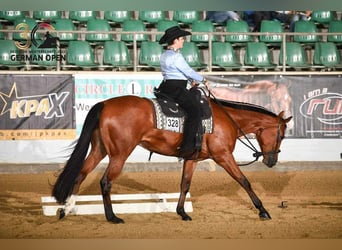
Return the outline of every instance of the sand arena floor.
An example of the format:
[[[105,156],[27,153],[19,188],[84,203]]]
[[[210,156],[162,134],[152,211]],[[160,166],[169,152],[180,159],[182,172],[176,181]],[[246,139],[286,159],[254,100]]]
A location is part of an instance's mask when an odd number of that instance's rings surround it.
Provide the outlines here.
[[[342,170],[336,170],[276,171],[272,170],[264,171],[249,171],[245,173],[255,191],[272,217],[270,221],[261,221],[258,217],[258,212],[253,206],[245,191],[227,174],[222,171],[195,171],[190,191],[194,211],[190,214],[194,220],[188,222],[182,221],[176,213],[142,214],[123,214],[117,215],[125,220],[126,224],[116,225],[108,223],[102,215],[80,216],[69,216],[62,220],[52,217],[43,216],[40,197],[49,195],[51,191],[50,184],[55,182],[55,171],[38,173],[12,174],[0,174],[0,239],[48,239],[63,238],[67,239],[82,238],[109,239],[342,239]],[[113,186],[112,193],[124,194],[131,193],[146,193],[179,192],[181,174],[180,170],[168,172],[123,172]],[[99,182],[102,172],[97,171],[90,174],[81,187],[81,194],[100,194]],[[282,201],[286,201],[287,208],[279,208]]]

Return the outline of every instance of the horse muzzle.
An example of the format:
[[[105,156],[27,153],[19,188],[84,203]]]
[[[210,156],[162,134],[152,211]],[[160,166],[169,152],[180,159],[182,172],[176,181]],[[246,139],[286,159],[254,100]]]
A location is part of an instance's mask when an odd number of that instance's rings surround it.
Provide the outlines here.
[[[262,162],[268,167],[271,168],[275,165],[276,165],[276,164],[278,160],[278,153],[281,151],[279,150],[277,151],[273,151],[265,153],[263,153],[263,155],[264,157]]]

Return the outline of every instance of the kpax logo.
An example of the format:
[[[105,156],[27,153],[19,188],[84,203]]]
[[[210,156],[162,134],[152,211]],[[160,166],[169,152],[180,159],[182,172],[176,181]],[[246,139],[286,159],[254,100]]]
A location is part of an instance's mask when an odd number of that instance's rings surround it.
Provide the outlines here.
[[[338,93],[330,93],[326,88],[322,90],[318,89],[314,90],[308,93],[308,97],[300,106],[300,113],[305,117],[311,119],[316,119],[325,124],[334,125],[342,124],[342,94]]]
[[[41,116],[45,119],[51,119],[55,117],[64,117],[64,111],[62,105],[70,93],[68,92],[54,93],[50,93],[45,95],[21,96],[18,95],[18,91],[16,83],[14,82],[11,89],[8,93],[4,93],[0,91],[0,117],[8,113],[9,112],[10,119],[25,118],[32,116]]]

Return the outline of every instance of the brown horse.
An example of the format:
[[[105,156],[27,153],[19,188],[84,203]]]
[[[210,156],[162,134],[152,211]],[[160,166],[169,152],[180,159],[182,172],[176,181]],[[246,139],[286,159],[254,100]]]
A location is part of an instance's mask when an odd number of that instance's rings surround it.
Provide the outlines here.
[[[75,204],[74,194],[78,192],[80,186],[86,177],[107,154],[109,158],[109,164],[100,182],[106,219],[114,223],[123,223],[124,221],[116,216],[113,211],[110,196],[111,184],[121,172],[125,162],[136,146],[140,145],[149,151],[169,156],[177,156],[177,147],[181,142],[182,134],[158,129],[156,128],[152,103],[149,99],[132,96],[122,96],[100,102],[93,106],[87,116],[78,141],[71,155],[53,188],[52,194],[60,204],[65,204],[65,208],[60,213],[60,219],[67,215]],[[270,215],[263,206],[261,201],[253,191],[249,182],[239,168],[232,154],[234,149],[237,138],[243,134],[254,133],[262,151],[263,163],[270,167],[274,166],[277,162],[280,145],[283,138],[287,123],[291,118],[283,119],[283,111],[278,115],[258,106],[240,103],[231,103],[224,101],[218,101],[214,98],[209,102],[212,109],[214,125],[213,133],[204,135],[201,152],[196,160],[184,160],[180,195],[177,207],[177,213],[185,220],[191,220],[190,216],[184,210],[185,197],[190,187],[191,181],[197,162],[206,159],[210,158],[223,168],[246,190],[254,205],[259,211],[259,218],[264,219],[271,219]],[[88,157],[87,154],[90,142],[92,147]]]

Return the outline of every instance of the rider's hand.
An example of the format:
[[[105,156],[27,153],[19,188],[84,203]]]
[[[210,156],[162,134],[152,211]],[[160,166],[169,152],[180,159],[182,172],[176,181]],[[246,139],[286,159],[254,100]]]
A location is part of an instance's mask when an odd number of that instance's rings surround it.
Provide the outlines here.
[[[207,89],[209,89],[209,82],[206,78],[204,82],[203,82]]]
[[[192,81],[191,84],[192,87],[198,86],[200,84],[198,82],[194,81]]]

